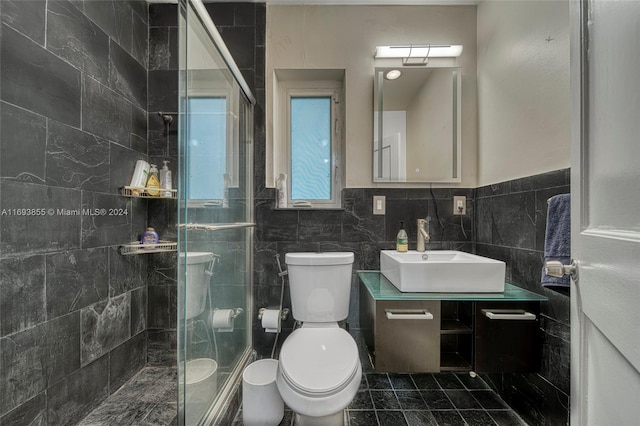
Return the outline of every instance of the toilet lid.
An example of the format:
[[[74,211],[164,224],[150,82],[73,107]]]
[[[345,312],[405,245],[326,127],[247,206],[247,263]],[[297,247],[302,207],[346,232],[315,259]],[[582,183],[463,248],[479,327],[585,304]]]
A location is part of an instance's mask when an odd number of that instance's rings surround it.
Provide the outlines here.
[[[284,377],[291,386],[305,393],[316,394],[326,394],[343,388],[356,374],[359,363],[358,349],[354,340],[345,330],[338,328],[303,328],[295,331],[285,340],[280,355],[280,368]]]

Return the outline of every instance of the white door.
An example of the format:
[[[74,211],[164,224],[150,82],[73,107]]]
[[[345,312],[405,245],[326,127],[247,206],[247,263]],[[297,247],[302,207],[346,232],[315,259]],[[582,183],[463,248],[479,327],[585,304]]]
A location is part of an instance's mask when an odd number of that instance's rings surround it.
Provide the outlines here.
[[[572,281],[571,296],[572,313],[571,402],[571,421],[573,425],[640,425],[640,1],[574,0],[572,7],[572,58],[571,69],[573,106],[572,177],[572,257],[579,262],[577,282]]]

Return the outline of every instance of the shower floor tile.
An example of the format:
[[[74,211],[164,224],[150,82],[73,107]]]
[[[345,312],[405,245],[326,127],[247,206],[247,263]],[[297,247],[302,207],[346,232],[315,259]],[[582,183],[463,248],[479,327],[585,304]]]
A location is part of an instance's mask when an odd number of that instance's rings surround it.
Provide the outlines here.
[[[82,426],[101,426],[124,425],[149,426],[162,426],[177,425],[177,393],[176,389],[177,377],[176,368],[168,367],[146,367],[140,371],[78,424]]]

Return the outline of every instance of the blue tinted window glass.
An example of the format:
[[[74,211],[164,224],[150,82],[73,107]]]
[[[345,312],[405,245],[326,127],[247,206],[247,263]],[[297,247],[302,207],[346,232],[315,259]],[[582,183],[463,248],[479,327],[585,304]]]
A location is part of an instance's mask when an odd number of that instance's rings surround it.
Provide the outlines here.
[[[331,153],[331,97],[292,97],[290,106],[291,128],[291,200],[331,200]]]
[[[201,199],[222,199],[224,188],[224,175],[226,171],[226,139],[227,135],[226,122],[227,103],[225,97],[216,97],[212,98],[189,98],[188,130],[187,169],[188,183],[188,199],[196,200]]]

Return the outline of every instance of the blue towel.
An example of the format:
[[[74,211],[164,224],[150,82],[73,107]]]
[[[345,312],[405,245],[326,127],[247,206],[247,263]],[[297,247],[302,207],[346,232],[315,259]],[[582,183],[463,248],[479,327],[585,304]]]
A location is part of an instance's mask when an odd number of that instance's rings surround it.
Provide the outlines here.
[[[570,194],[561,194],[550,198],[548,207],[544,253],[544,262],[551,260],[557,260],[564,264],[569,264],[571,256],[571,228],[570,205]],[[567,274],[561,278],[551,277],[545,274],[543,265],[542,276],[542,286],[554,289],[560,289],[565,290],[570,287],[570,278]]]

